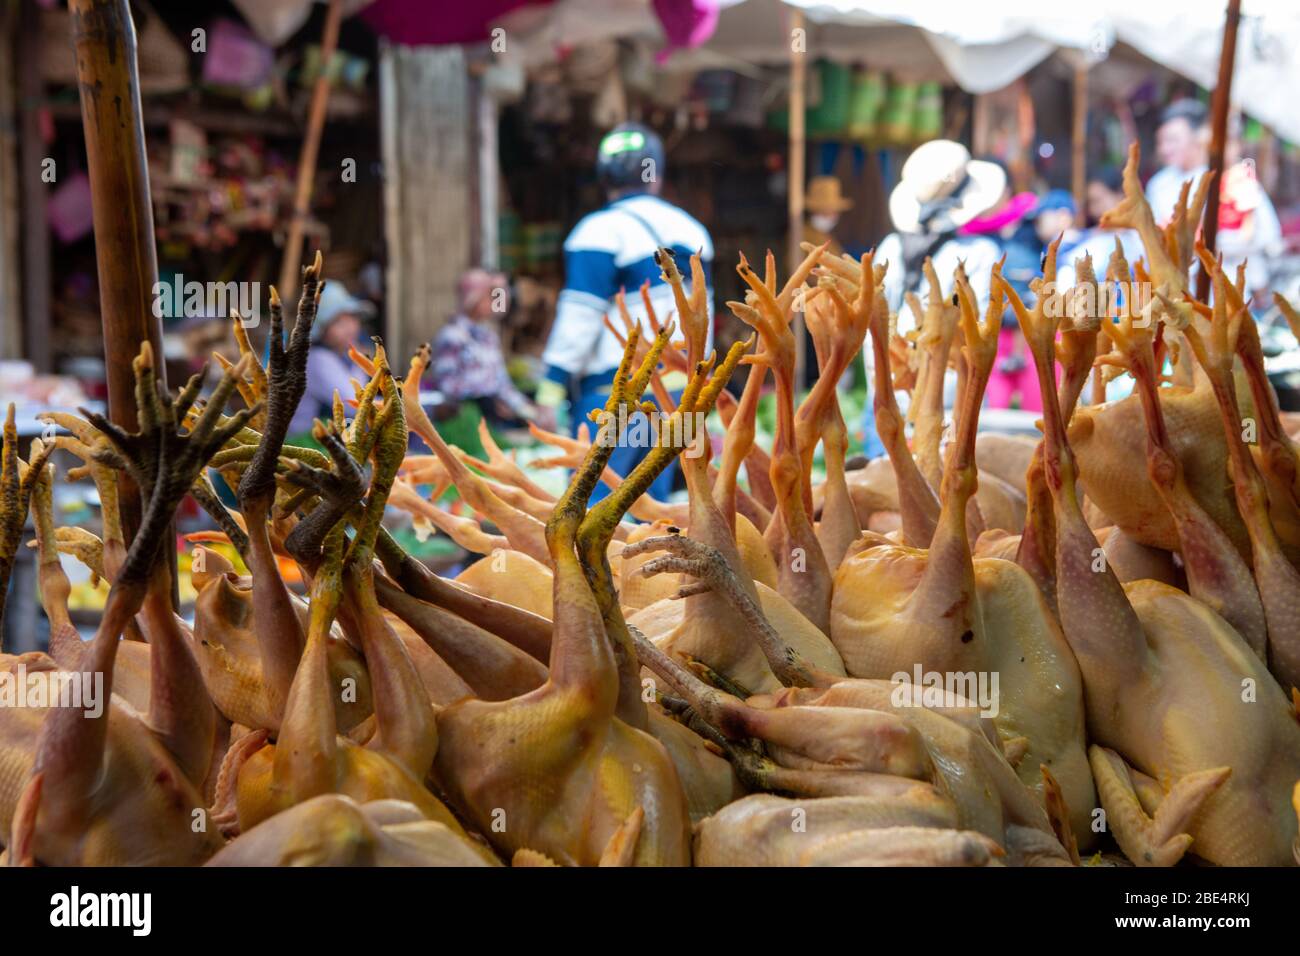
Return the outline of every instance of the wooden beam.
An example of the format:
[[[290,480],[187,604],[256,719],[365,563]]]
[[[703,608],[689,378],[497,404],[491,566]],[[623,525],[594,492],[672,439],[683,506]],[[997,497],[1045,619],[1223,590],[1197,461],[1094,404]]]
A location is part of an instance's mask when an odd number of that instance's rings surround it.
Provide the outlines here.
[[[303,241],[306,223],[309,214],[320,145],[327,109],[330,89],[329,68],[336,50],[342,15],[342,0],[329,0],[321,43],[320,72],[314,85],[308,119],[298,166],[295,197],[279,282],[278,291],[284,302],[296,301],[298,292]]]
[[[790,9],[791,86],[789,104],[788,215],[788,241],[786,273],[792,272],[802,257],[800,246],[803,233],[806,170],[805,166],[806,146],[806,82],[807,64],[805,19],[800,9]],[[803,311],[796,311],[793,322],[796,346],[795,388],[799,389],[805,386],[806,350]]]
[[[145,340],[153,344],[158,379],[167,387],[161,342],[162,320],[154,314],[153,301],[157,272],[153,217],[141,109],[135,31],[126,0],[69,0],[90,183],[108,391],[109,418],[130,431],[136,428],[135,384],[132,363]],[[139,524],[139,497],[123,476],[125,490],[120,499],[125,536],[129,542]],[[176,550],[168,549],[174,563]]]
[[[42,162],[46,157],[41,130],[40,113],[43,91],[39,44],[19,41],[17,50],[19,74],[20,162],[21,173],[23,337],[25,355],[38,372],[48,373],[53,371],[50,325],[50,235],[47,216],[47,204],[51,187],[42,180]],[[38,36],[40,29],[40,9],[35,0],[23,0],[18,37]]]
[[[475,101],[476,162],[477,208],[476,206],[478,264],[488,269],[499,268],[499,239],[498,234],[500,170],[498,152],[498,112],[496,102],[480,79],[470,83],[471,94]]]
[[[1224,23],[1223,37],[1217,82],[1211,101],[1211,141],[1209,161],[1209,174],[1215,178],[1209,194],[1204,217],[1203,235],[1205,244],[1211,252],[1215,251],[1219,214],[1219,195],[1223,172],[1229,110],[1238,30],[1241,8],[1241,0],[1229,0]],[[1208,303],[1211,277],[1203,270],[1199,270],[1197,282],[1197,298]]]
[[[20,173],[18,135],[18,70],[0,69],[0,320],[0,358],[24,358],[22,327],[19,317],[22,313],[20,272],[21,254]],[[19,30],[21,13],[20,4],[11,3],[0,6],[0,58],[7,63],[15,63],[21,43]]]
[[[480,252],[467,225],[473,220],[476,201],[471,185],[478,160],[468,72],[463,48],[455,45],[412,47],[387,43],[381,44],[380,89],[385,234],[388,253],[385,310],[385,343],[391,356],[406,356],[422,342],[428,341],[457,308],[457,280]]]

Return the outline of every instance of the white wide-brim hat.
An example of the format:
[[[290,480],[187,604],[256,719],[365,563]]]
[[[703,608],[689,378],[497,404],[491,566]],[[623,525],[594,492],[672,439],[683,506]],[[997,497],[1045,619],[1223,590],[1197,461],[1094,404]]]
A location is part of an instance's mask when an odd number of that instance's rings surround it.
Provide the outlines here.
[[[899,182],[890,195],[889,208],[892,221],[898,232],[924,232],[938,233],[958,228],[992,208],[1002,197],[1007,181],[1005,172],[995,163],[972,160],[966,146],[951,140],[934,140],[918,146],[903,165]]]

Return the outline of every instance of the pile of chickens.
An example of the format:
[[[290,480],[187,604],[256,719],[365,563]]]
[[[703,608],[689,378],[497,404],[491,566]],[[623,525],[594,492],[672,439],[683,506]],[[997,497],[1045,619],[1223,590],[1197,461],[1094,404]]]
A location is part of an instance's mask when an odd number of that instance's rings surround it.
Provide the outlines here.
[[[102,681],[109,702],[99,713],[55,702],[0,707],[0,837],[14,865],[1076,865],[1082,863],[1277,865],[1295,862],[1300,801],[1300,459],[1271,392],[1241,288],[1195,240],[1205,185],[1159,230],[1139,190],[1134,151],[1125,175],[1126,200],[1107,220],[1142,234],[1145,261],[1078,262],[1078,285],[1057,291],[1054,245],[1028,308],[996,270],[983,315],[960,268],[949,299],[931,268],[917,332],[900,337],[882,294],[885,265],[813,249],[783,283],[769,253],[762,275],[741,258],[746,297],[727,306],[756,333],[720,356],[704,354],[709,312],[698,260],[690,289],[669,254],[659,258],[677,308],[643,335],[623,310],[625,352],[603,414],[574,439],[537,431],[572,477],[556,499],[486,437],[482,460],[445,444],[417,402],[427,348],[396,370],[381,345],[353,356],[369,376],[313,432],[322,450],[284,444],[289,421],[304,392],[307,344],[322,283],[320,256],[308,268],[291,330],[273,291],[266,367],[248,345],[205,401],[197,375],[175,398],[160,391],[147,344],[136,361],[137,432],[93,414],[49,416],[62,432],[19,459],[10,410],[0,482],[0,595],[31,509],[50,652],[0,656],[0,673]],[[979,433],[980,410],[1005,310],[1014,312],[1034,357],[1044,408],[1041,441]],[[876,421],[889,456],[852,471],[835,386],[871,337]],[[167,528],[186,494],[207,510],[220,530],[195,537],[192,574],[198,595],[192,626],[172,609]],[[437,576],[401,548],[381,520],[395,507],[484,557],[453,581]],[[54,523],[50,455],[57,447],[82,460],[67,477],[93,480],[104,505],[103,537]],[[84,643],[68,616],[67,553],[112,585],[96,636]],[[652,448],[629,475],[609,468],[615,430],[632,412],[658,410]],[[796,406],[794,311],[803,311],[821,374]],[[678,460],[690,495],[685,505],[653,500],[646,489]],[[772,448],[755,444],[755,413],[770,373],[778,415]],[[1123,401],[1089,405],[1084,394],[1127,371],[1135,392]],[[118,510],[127,489],[141,496],[143,520],[128,546]],[[1214,277],[1211,307],[1187,294],[1193,261]],[[1140,311],[1114,305],[1114,285],[1154,290]],[[944,379],[955,368],[959,391],[951,427],[944,422]],[[309,586],[305,600],[287,587],[279,568],[291,559]],[[727,427],[718,446],[697,431],[715,408]],[[237,492],[237,512],[213,491],[213,471]],[[750,371],[738,398],[724,388],[742,362]],[[438,503],[452,485],[474,518]],[[676,399],[663,380],[673,371],[690,378]],[[233,544],[248,575],[212,545]],[[818,444],[826,478],[812,480]]]

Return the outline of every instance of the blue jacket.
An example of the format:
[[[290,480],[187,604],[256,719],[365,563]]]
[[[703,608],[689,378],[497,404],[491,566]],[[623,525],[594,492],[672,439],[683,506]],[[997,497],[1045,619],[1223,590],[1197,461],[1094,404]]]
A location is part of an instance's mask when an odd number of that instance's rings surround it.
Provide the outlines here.
[[[707,230],[691,216],[664,200],[646,193],[622,197],[579,221],[564,242],[566,281],[558,300],[556,317],[543,356],[549,379],[567,385],[588,375],[611,373],[621,361],[622,349],[614,335],[603,325],[606,314],[621,331],[623,327],[615,302],[616,293],[623,288],[630,315],[641,323],[643,336],[650,332],[640,293],[642,282],[650,280],[650,298],[657,317],[662,323],[675,313],[674,299],[654,260],[654,252],[660,245],[673,249],[679,269],[690,284],[690,254],[700,253],[710,288],[710,313],[712,317],[711,288],[713,245]]]

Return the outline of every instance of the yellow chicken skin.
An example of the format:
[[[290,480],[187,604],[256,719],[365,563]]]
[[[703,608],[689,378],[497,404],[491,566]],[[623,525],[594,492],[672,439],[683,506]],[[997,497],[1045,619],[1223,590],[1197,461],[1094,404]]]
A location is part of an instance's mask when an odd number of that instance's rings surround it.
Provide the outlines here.
[[[671,460],[676,451],[657,447],[615,492],[584,520],[587,501],[613,446],[597,440],[588,453],[586,467],[577,471],[546,528],[554,575],[555,624],[547,683],[528,694],[502,703],[467,699],[438,713],[439,744],[435,775],[454,805],[505,853],[533,850],[563,865],[595,865],[617,829],[639,808],[645,816],[632,856],[635,865],[683,865],[689,862],[689,810],[673,764],[661,743],[615,716],[620,696],[619,662],[597,596],[575,548],[605,556],[609,534],[629,504]],[[632,334],[605,410],[616,416],[621,405],[638,402],[668,335],[662,333],[635,376],[628,375],[637,337]],[[708,371],[702,364],[677,411],[691,410]],[[602,594],[613,594],[607,579],[595,582]]]
[[[1145,460],[1147,433],[1140,396],[1136,393],[1120,400],[1081,408],[1066,417],[1069,441],[1078,459],[1079,479],[1089,496],[1114,524],[1140,543],[1170,551],[1178,550],[1178,534],[1173,520],[1143,469],[1132,468],[1132,462]],[[1188,372],[1173,387],[1160,389],[1159,400],[1168,433],[1169,452],[1177,459],[1194,502],[1219,526],[1243,556],[1249,555],[1249,539],[1237,509],[1228,468],[1228,452],[1219,423],[1218,407],[1208,381],[1202,374],[1191,379],[1191,350],[1184,341],[1178,353],[1178,368]],[[1157,229],[1137,174],[1139,158],[1137,144],[1132,145],[1124,172],[1124,202],[1103,217],[1108,226],[1136,228],[1143,240],[1150,276],[1141,270],[1136,278],[1149,278],[1157,294],[1130,295],[1130,311],[1139,310],[1146,326],[1163,315],[1173,315],[1187,287],[1187,270],[1193,258],[1192,234],[1204,203],[1210,177],[1203,177],[1197,196],[1189,208],[1186,186],[1177,206],[1170,230],[1176,246],[1170,247],[1169,236]],[[1111,276],[1133,291],[1139,289],[1125,265],[1122,275]],[[1072,406],[1062,402],[1062,411],[1069,412]]]
[[[1213,309],[1197,303],[1195,310],[1210,320],[1210,329],[1203,331],[1190,325],[1184,333],[1215,395],[1232,464],[1234,494],[1249,537],[1253,574],[1267,627],[1267,658],[1270,669],[1285,687],[1300,686],[1300,572],[1289,559],[1271,517],[1266,483],[1246,445],[1240,424],[1243,420],[1237,398],[1232,370],[1241,325],[1251,320],[1241,293],[1228,280],[1220,264],[1201,246],[1202,267],[1212,272],[1215,297]]]
[[[1017,565],[995,558],[972,559],[966,512],[976,479],[974,456],[979,407],[992,363],[1003,297],[995,291],[983,327],[977,323],[973,299],[959,282],[968,379],[958,415],[958,436],[945,472],[943,501],[938,527],[928,550],[909,548],[866,534],[835,576],[831,636],[851,676],[885,679],[922,672],[978,674],[999,680],[994,721],[1004,739],[1027,737],[1029,756],[1021,763],[1023,781],[1041,789],[1040,763],[1061,781],[1081,835],[1091,835],[1085,825],[1096,800],[1085,754],[1083,695],[1077,666],[1052,613],[1033,579]]]
[[[253,614],[252,583],[230,572],[213,574],[209,569],[204,578],[195,603],[194,650],[210,694],[222,714],[232,721],[249,727],[278,731],[283,704],[277,707],[265,678]],[[352,681],[356,694],[336,695],[333,704],[340,731],[345,733],[366,718],[373,709],[369,676],[361,656],[344,638],[340,628],[333,629],[327,643],[331,674],[339,687],[346,678]],[[304,629],[310,614],[307,604],[295,598],[292,605]],[[204,564],[215,564],[222,559],[209,551]]]
[[[216,718],[197,666],[180,631],[172,626],[167,583],[159,545],[180,501],[215,450],[241,429],[256,407],[222,420],[222,412],[242,369],[226,372],[203,411],[185,433],[179,430],[198,394],[204,373],[195,375],[175,400],[160,395],[150,345],[146,342],[134,362],[139,432],[131,433],[93,413],[86,418],[111,443],[113,463],[129,470],[137,486],[147,489],[141,526],[113,582],[96,635],[83,651],[77,672],[63,672],[48,656],[37,654],[3,658],[5,668],[25,665],[29,672],[78,680],[83,690],[94,688],[98,700],[66,701],[79,706],[0,707],[0,819],[9,829],[8,852],[13,862],[55,865],[136,864],[177,865],[201,863],[221,846],[221,837],[209,823],[201,786],[211,767]],[[140,612],[153,619],[149,710],[143,715],[112,693],[115,659],[128,623]],[[65,587],[53,587],[47,597],[54,621],[66,620]],[[4,479],[17,478],[16,456],[6,434]],[[45,527],[37,538],[49,557],[52,542]],[[15,503],[12,487],[5,487],[4,509]],[[47,582],[55,564],[43,560]]]
[[[69,807],[56,791],[33,777],[43,729],[51,713],[63,708],[46,707],[5,707],[0,725],[0,827],[4,833],[19,833],[26,827],[35,831],[22,852],[47,865],[107,866],[198,865],[210,857],[224,842],[214,826],[207,825],[207,802],[198,786],[181,772],[174,758],[149,730],[147,718],[116,697],[105,709],[104,764],[112,769],[98,780],[84,799]],[[14,673],[21,663],[27,674],[64,675],[65,679],[81,679],[81,672],[63,671],[45,654],[33,653],[21,655],[0,655],[0,668]],[[35,797],[42,813],[38,820],[23,820],[23,801]]]
[[[626,604],[623,595],[633,591],[666,597],[631,616],[628,622],[667,653],[700,661],[730,681],[751,691],[774,690],[781,686],[747,630],[748,624],[732,614],[725,598],[708,590],[696,593],[681,589],[671,575],[646,575],[639,573],[653,554],[635,545],[665,531],[663,525],[648,525],[631,533],[623,552],[620,602]],[[708,480],[708,455],[687,453],[681,460],[689,497],[688,531],[693,539],[714,548],[751,600],[760,601],[779,617],[786,638],[807,659],[829,672],[843,674],[842,662],[828,637],[777,592],[766,587],[752,576],[738,540],[746,523],[742,517],[732,526],[718,506]],[[703,350],[708,313],[700,290],[706,288],[701,275],[697,277],[695,302],[686,297],[680,274],[669,257],[663,256],[665,278],[677,297],[680,315],[692,317],[691,324],[700,334],[688,340],[688,361]],[[718,472],[731,482],[744,450],[734,446]],[[707,429],[700,425],[695,441],[702,450],[709,447]],[[697,255],[691,259],[695,270],[702,269]]]
[[[380,800],[362,804],[340,794],[322,794],[275,815],[217,853],[206,865],[215,867],[328,866],[370,867],[375,866],[472,867],[499,865],[497,861],[486,858],[459,834],[444,824],[429,819],[419,806],[397,800]]]
[[[735,802],[698,825],[695,836],[697,866],[926,865],[983,865],[1003,852],[991,840],[956,830],[956,817],[951,805],[927,785],[901,780],[906,789],[878,797],[862,796],[799,800],[758,793]],[[845,854],[844,847],[849,840],[856,842],[852,856]],[[899,841],[904,829],[909,840]]]
[[[337,476],[344,485],[359,482],[360,463],[374,457],[370,487],[349,553],[344,554],[345,529],[342,521],[325,529],[318,561],[313,571],[307,643],[292,682],[277,740],[252,754],[238,769],[236,801],[240,830],[250,829],[278,812],[323,793],[341,793],[363,803],[377,799],[399,799],[413,804],[430,818],[464,835],[455,818],[423,784],[438,746],[437,729],[426,689],[404,646],[379,609],[374,589],[374,547],[387,495],[406,446],[406,429],[398,389],[380,352],[376,372],[361,403],[347,448],[336,433],[317,423],[315,435],[332,457]],[[341,607],[359,635],[375,694],[374,730],[364,746],[340,736],[329,701],[343,691],[329,673],[327,640]],[[304,465],[295,471],[296,479],[310,487],[325,488],[330,477]],[[375,414],[375,392],[383,392],[383,413]]]
[[[1038,799],[1021,783],[1002,751],[992,722],[979,716],[979,706],[948,692],[941,706],[911,694],[906,685],[836,676],[818,671],[789,646],[743,590],[717,551],[681,535],[649,540],[638,546],[669,552],[647,564],[646,573],[684,573],[727,598],[735,614],[746,622],[776,675],[791,685],[776,693],[754,695],[743,701],[711,688],[648,641],[638,638],[638,652],[644,664],[686,701],[750,787],[816,798],[838,795],[879,795],[882,782],[907,778],[932,781],[956,805],[958,826],[977,830],[1008,848],[1011,862],[1032,864],[1069,862]],[[760,752],[738,744],[749,736],[762,743]]]
[[[1296,822],[1285,810],[1287,797],[1300,771],[1300,730],[1282,692],[1240,636],[1210,609],[1184,593],[1156,582],[1137,582],[1124,588],[1107,565],[1096,563],[1097,540],[1084,519],[1076,484],[1077,466],[1057,400],[1053,358],[1056,322],[1039,303],[1031,314],[1007,284],[997,282],[1011,302],[1034,357],[1044,406],[1045,476],[1053,497],[1057,533],[1056,570],[1060,620],[1083,677],[1092,765],[1108,826],[1129,858],[1137,864],[1172,864],[1187,851],[1216,864],[1239,865],[1287,862]],[[1054,267],[1054,248],[1047,262]]]
[[[1139,543],[1169,551],[1178,550],[1177,527],[1143,469],[1132,467],[1135,461],[1144,461],[1147,455],[1145,422],[1140,399],[1136,394],[1107,404],[1077,408],[1068,428],[1071,446],[1077,449],[1081,482],[1094,502],[1114,524]],[[1207,383],[1190,388],[1176,386],[1159,389],[1159,402],[1168,431],[1172,452],[1180,464],[1194,502],[1221,528],[1241,554],[1249,554],[1249,540],[1234,501],[1228,466],[1228,455],[1213,394]]]

